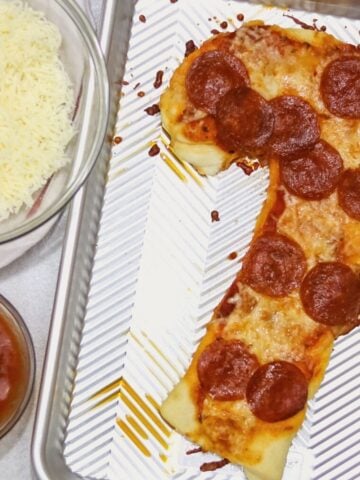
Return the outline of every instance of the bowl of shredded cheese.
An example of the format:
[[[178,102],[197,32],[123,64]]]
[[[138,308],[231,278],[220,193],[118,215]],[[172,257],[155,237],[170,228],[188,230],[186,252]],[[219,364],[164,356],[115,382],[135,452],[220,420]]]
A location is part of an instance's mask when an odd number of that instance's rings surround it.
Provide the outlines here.
[[[106,133],[109,108],[108,82],[105,63],[93,29],[76,3],[69,0],[0,0],[0,244],[12,240],[30,232],[58,214],[85,181],[100,152]]]

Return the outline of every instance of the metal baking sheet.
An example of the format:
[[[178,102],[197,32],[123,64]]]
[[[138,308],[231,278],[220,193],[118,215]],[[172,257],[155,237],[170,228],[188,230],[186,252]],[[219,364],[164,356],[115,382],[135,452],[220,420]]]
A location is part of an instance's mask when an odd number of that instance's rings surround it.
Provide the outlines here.
[[[123,1],[107,0],[101,30],[101,43],[108,60],[114,107],[108,133],[122,138],[121,143],[106,146],[86,187],[79,194],[71,206],[33,441],[33,463],[36,474],[41,480],[87,478],[103,480],[142,479],[245,479],[241,468],[231,464],[216,472],[200,473],[199,466],[215,456],[206,454],[186,455],[191,445],[164,423],[158,412],[158,406],[185,370],[214,308],[233,279],[250,239],[255,220],[264,199],[268,180],[266,168],[246,177],[240,168],[233,167],[213,178],[200,177],[191,167],[176,160],[168,149],[168,139],[161,129],[159,116],[148,116],[143,109],[157,102],[173,71],[183,58],[186,42],[191,39],[198,45],[226,19],[230,31],[242,25],[236,16],[242,12],[246,20],[258,19],[284,26],[295,26],[284,14],[284,3],[303,10],[291,10],[292,14],[306,22],[327,26],[327,31],[348,42],[359,43],[360,11],[356,1],[330,2],[281,2],[281,9],[255,3],[219,0],[155,0]],[[290,450],[284,480],[354,480],[360,478],[360,399],[359,390],[360,358],[358,351],[360,328],[337,341],[324,382],[314,400],[310,402],[307,418]],[[158,70],[164,71],[163,86],[157,90],[152,86]],[[150,158],[148,151],[155,141],[160,146],[161,154]],[[211,210],[219,210],[220,222],[211,222]],[[318,12],[343,15],[347,12],[352,19]],[[234,251],[236,259],[228,259]]]

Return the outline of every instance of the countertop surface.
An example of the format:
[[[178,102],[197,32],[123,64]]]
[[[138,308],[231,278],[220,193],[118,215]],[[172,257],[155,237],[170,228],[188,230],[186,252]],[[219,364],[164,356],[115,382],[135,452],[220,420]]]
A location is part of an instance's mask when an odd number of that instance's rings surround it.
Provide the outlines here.
[[[57,280],[66,223],[66,210],[50,231],[36,246],[5,268],[0,269],[0,293],[8,299],[18,310],[23,317],[32,335],[36,356],[36,374],[34,390],[29,404],[24,414],[14,428],[5,437],[0,440],[0,480],[25,480],[33,478],[30,455],[31,439],[41,376]],[[93,22],[98,23],[103,0],[77,0],[88,13],[92,13]]]

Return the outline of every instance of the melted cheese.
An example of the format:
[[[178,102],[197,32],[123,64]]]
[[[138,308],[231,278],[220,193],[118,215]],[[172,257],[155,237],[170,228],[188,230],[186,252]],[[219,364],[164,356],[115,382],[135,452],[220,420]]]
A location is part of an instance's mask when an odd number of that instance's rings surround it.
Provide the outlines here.
[[[244,284],[239,283],[238,287],[241,294],[250,291],[254,301],[252,311],[242,308],[241,298],[237,303],[233,312],[229,315],[222,334],[225,339],[235,339],[242,340],[258,358],[261,363],[265,363],[278,359],[293,362],[304,361],[306,353],[306,346],[314,335],[319,334],[327,329],[314,323],[304,312],[297,292],[285,298],[273,298],[260,295]]]
[[[346,223],[343,228],[343,238],[341,244],[340,243],[339,259],[348,264],[354,266],[356,271],[360,274],[360,227],[358,222],[351,220]]]
[[[337,194],[335,193],[328,198],[320,201],[311,202],[286,194],[286,201],[287,207],[278,224],[278,231],[293,238],[302,248],[306,256],[308,264],[310,268],[320,261],[333,261],[340,260],[342,243],[344,236],[344,229],[349,220],[346,214],[339,206],[337,200]]]
[[[53,173],[69,162],[69,158],[64,152],[66,146],[75,133],[70,120],[74,107],[74,95],[69,79],[59,58],[59,50],[61,43],[61,37],[57,27],[46,20],[43,14],[18,1],[0,1],[0,221],[24,206],[31,206],[34,201],[33,194],[43,186]]]

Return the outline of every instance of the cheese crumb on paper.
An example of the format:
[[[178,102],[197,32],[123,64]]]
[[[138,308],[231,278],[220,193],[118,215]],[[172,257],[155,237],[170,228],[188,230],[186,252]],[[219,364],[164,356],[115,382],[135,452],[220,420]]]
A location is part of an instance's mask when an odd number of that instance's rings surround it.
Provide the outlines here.
[[[69,78],[59,57],[59,51],[62,39],[58,28],[47,20],[42,12],[37,11],[20,1],[8,1],[0,0],[0,221],[17,212],[24,206],[31,207],[34,202],[34,194],[45,185],[47,181],[55,172],[68,163],[70,159],[64,150],[74,134],[71,118],[74,108],[74,92]]]

